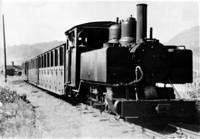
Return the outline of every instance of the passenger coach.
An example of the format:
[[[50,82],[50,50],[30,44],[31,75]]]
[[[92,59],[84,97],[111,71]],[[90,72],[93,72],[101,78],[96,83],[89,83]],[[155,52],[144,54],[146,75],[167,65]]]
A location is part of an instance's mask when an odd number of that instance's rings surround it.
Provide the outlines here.
[[[65,44],[62,44],[54,48],[31,59],[23,63],[24,71],[23,70],[24,75],[24,79],[33,84],[37,86],[56,93],[61,95],[64,94],[64,60]]]

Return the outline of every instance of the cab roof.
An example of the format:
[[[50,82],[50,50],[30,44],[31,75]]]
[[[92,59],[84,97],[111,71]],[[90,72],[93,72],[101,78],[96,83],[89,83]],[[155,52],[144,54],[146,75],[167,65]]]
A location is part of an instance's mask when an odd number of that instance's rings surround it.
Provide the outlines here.
[[[73,29],[78,28],[107,28],[116,22],[110,21],[98,21],[96,22],[90,22],[82,24],[77,25],[73,27],[65,32],[65,35],[68,35]]]

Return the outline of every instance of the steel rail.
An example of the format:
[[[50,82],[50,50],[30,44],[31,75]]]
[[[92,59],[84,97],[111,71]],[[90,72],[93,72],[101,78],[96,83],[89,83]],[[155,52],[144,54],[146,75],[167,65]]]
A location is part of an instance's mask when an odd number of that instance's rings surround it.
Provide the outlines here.
[[[179,134],[185,135],[188,139],[189,138],[195,139],[200,138],[200,131],[199,133],[197,132],[192,131],[181,127],[173,124],[168,124],[168,125],[173,127],[177,129],[176,133]]]

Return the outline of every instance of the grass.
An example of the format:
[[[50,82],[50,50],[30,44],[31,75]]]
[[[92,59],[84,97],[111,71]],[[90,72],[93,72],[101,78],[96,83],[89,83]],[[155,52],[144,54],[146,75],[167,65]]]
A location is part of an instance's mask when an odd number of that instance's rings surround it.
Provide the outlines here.
[[[191,98],[200,98],[200,88],[189,92],[188,92]]]
[[[22,138],[29,137],[38,137],[36,126],[36,117],[34,107],[26,100],[26,96],[25,95],[21,96],[17,95],[17,93],[8,89],[0,88],[0,134],[1,137],[24,137]]]

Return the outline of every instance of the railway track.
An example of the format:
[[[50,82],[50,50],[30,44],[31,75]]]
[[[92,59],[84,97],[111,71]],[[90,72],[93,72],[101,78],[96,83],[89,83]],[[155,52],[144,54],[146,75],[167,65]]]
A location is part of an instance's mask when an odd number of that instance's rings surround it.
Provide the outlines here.
[[[196,139],[200,138],[200,134],[196,132],[186,129],[183,128],[173,124],[166,124],[165,127],[167,129],[171,128],[176,129],[176,131],[169,133],[162,133],[166,131],[163,130],[162,132],[156,131],[158,130],[153,130],[153,128],[149,127],[145,127],[145,126],[133,123],[128,122],[125,120],[119,118],[119,117],[103,111],[98,108],[93,107],[89,105],[81,103],[83,104],[80,105],[83,105],[88,108],[87,109],[83,110],[84,108],[79,107],[81,106],[76,106],[82,113],[86,113],[95,114],[95,117],[104,115],[101,120],[102,121],[106,121],[111,119],[113,120],[120,121],[118,122],[122,125],[126,124],[125,125],[131,129],[135,129],[139,132],[140,132],[145,135],[149,137],[149,138],[156,139],[160,139],[177,138],[181,138]],[[99,113],[94,111],[99,111],[100,113],[101,114],[96,114]]]
[[[148,128],[142,125],[134,124],[128,122],[124,122],[124,120],[123,119],[119,119],[119,117],[113,115],[106,112],[106,114],[103,112],[102,111],[100,112],[105,114],[103,115],[106,117],[102,117],[101,121],[106,121],[110,119],[115,119],[113,120],[119,121],[120,124],[124,125],[124,124],[131,129],[135,129],[139,132],[143,133],[144,135],[150,137],[148,138],[159,139],[177,138],[186,138],[195,139],[200,138],[200,134],[196,132],[186,129],[183,128],[173,124],[170,124],[166,125],[166,128],[172,127],[170,128],[176,128],[177,130],[176,132],[172,133],[163,134],[163,133],[152,129],[148,127]],[[89,106],[85,104],[81,104],[84,105],[87,107],[87,110],[84,110],[78,106],[76,108],[80,109],[83,113],[89,113],[94,114],[98,112],[94,112],[95,110],[98,111],[100,110],[93,107]],[[48,93],[54,96],[56,94]],[[100,116],[101,114],[96,114],[96,116]],[[63,98],[61,98],[56,95],[56,97],[61,99]]]
[[[132,132],[136,131],[136,133],[139,132],[145,135],[145,137],[150,138],[156,139],[159,138],[163,139],[174,138],[183,138],[196,139],[200,138],[200,133],[196,132],[186,129],[174,124],[166,124],[166,129],[170,128],[177,129],[170,133],[163,133],[153,129],[155,128],[148,127],[148,128],[142,125],[139,125],[134,123],[124,122],[124,120],[122,119],[117,119],[119,118],[115,116],[106,112],[99,111],[99,109],[94,108],[85,104],[80,104],[82,105],[77,105],[76,108],[82,113],[90,114],[94,116],[92,117],[99,117],[99,116],[103,117],[99,120],[103,122],[109,120],[113,121],[114,120],[119,122],[113,122],[113,125],[119,126],[120,124],[121,126],[125,125],[129,128],[131,133]],[[57,98],[62,99],[64,98],[62,98],[57,96]],[[50,93],[48,93],[52,95],[54,94]],[[164,130],[162,131],[166,132]],[[134,129],[136,130],[131,130]]]
[[[196,132],[179,126],[174,124],[169,124],[163,125],[163,132],[162,130],[158,131],[160,130],[154,130],[154,126],[155,128],[156,126],[157,125],[153,126],[153,125],[149,127],[146,127],[142,125],[127,123],[126,125],[130,128],[134,128],[138,131],[143,133],[151,138],[155,139],[159,138],[160,139],[177,138],[195,139],[200,139],[200,132]]]
[[[186,129],[181,127],[174,124],[168,124],[168,125],[177,129],[176,134],[177,134],[184,138],[197,139],[199,139],[200,137],[200,132],[197,132]]]
[[[150,137],[150,138],[157,139],[157,138],[160,139],[177,138],[194,139],[200,139],[200,132],[197,132],[183,128],[179,126],[172,124],[168,124],[167,123],[166,128],[173,128],[177,130],[173,133],[160,133],[159,131],[155,131],[150,128],[147,128],[140,125],[132,125],[126,124],[131,128],[135,128],[139,131]]]
[[[153,122],[151,126],[145,126],[142,124],[138,124],[127,122],[126,122],[122,119],[118,117],[113,115],[106,112],[101,112],[103,113],[97,116],[101,116],[103,114],[104,116],[102,121],[112,120],[118,121],[121,124],[119,125],[124,125],[131,129],[136,129],[136,131],[140,132],[146,136],[153,139],[160,139],[177,138],[183,138],[192,139],[196,139],[200,138],[200,133],[189,130],[181,127],[174,124],[167,124],[160,126],[156,127],[156,125],[153,125]],[[81,112],[86,113],[92,113],[92,111],[98,110],[90,106],[86,106],[88,107],[88,109]],[[160,129],[158,128],[161,127]]]
[[[162,139],[166,139],[167,137],[167,136],[152,130],[141,126],[135,125],[137,128],[138,129],[145,134],[151,138],[155,139],[159,138]]]
[[[145,127],[144,126],[133,123],[132,123],[125,121],[122,119],[116,116],[106,112],[99,113],[97,112],[98,110],[93,108],[93,107],[83,104],[81,105],[83,106],[80,106],[76,107],[80,110],[82,110],[80,111],[84,113],[93,114],[97,113],[99,114],[95,116],[102,116],[102,121],[108,121],[108,120],[117,122],[120,125],[128,127],[131,131],[136,131],[141,133],[146,136],[145,137],[145,138],[149,138],[158,139],[162,138],[163,139],[167,139],[168,136],[164,134],[160,133]],[[82,107],[87,107],[87,109],[81,108]]]

